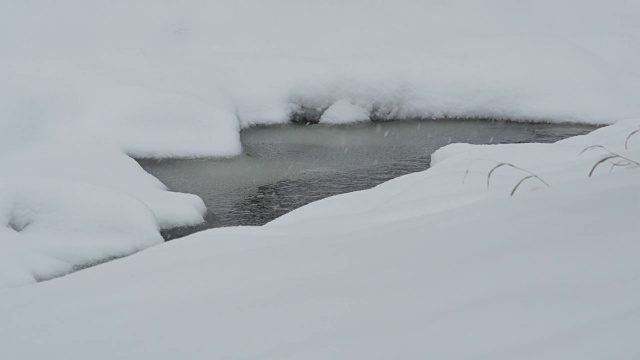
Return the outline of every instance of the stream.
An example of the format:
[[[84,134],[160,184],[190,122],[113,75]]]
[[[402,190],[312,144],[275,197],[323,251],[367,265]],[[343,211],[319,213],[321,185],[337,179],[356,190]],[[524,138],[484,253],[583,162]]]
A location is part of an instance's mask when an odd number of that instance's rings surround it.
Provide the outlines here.
[[[405,120],[377,123],[371,122],[340,126],[287,124],[247,128],[241,132],[244,154],[233,158],[175,159],[138,159],[141,166],[168,186],[171,190],[196,194],[203,199],[209,210],[204,224],[198,226],[178,228],[163,231],[164,239],[169,240],[209,228],[244,225],[262,225],[284,214],[309,203],[333,195],[371,188],[381,183],[403,175],[427,169],[430,164],[430,155],[437,149],[450,143],[461,142],[480,144],[535,142],[552,142],[595,130],[594,126],[579,124],[556,124],[479,120]]]

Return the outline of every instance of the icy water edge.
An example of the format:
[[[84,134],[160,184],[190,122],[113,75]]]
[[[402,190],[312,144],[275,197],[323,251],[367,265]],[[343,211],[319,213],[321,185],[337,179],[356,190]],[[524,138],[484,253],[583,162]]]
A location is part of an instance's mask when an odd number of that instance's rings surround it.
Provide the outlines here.
[[[475,120],[416,120],[357,124],[340,126],[287,124],[246,129],[241,132],[244,154],[233,158],[138,160],[144,169],[159,179],[173,191],[192,193],[201,197],[207,206],[206,224],[163,231],[164,238],[169,240],[209,228],[242,225],[262,225],[301,206],[329,196],[370,188],[396,177],[427,169],[430,164],[430,155],[437,149],[450,143],[463,142],[476,144],[538,142],[552,142],[593,131],[594,126],[579,124],[554,124]]]

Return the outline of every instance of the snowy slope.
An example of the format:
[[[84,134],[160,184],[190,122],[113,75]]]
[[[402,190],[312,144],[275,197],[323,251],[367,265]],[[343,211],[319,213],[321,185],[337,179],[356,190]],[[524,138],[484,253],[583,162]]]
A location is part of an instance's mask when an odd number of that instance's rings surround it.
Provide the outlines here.
[[[47,282],[0,291],[0,358],[142,358],[343,359],[364,358],[512,359],[636,359],[640,354],[637,339],[640,328],[639,262],[640,166],[600,167],[588,178],[589,169],[602,157],[602,148],[579,154],[586,146],[599,144],[632,160],[640,159],[640,134],[631,137],[625,150],[625,137],[640,126],[637,121],[627,121],[558,143],[479,146],[453,144],[433,154],[434,166],[426,171],[393,180],[370,190],[333,197],[296,210],[266,226],[214,229],[143,251],[131,256]],[[508,194],[524,173],[504,167],[495,170],[487,191],[487,172],[503,160],[533,172],[550,185],[527,181],[511,198]]]
[[[0,226],[0,287],[22,284],[64,273],[78,265],[128,253],[160,242],[157,229],[201,222],[205,208],[198,197],[171,193],[124,155],[151,157],[235,156],[241,152],[239,130],[246,126],[286,122],[293,113],[310,109],[326,110],[323,123],[411,118],[482,117],[611,124],[619,119],[639,117],[640,5],[632,1],[543,0],[521,4],[509,0],[295,1],[286,0],[144,1],[27,0],[0,2],[0,207],[4,209]],[[64,193],[84,192],[80,202]],[[14,230],[14,221],[34,225]],[[38,203],[31,200],[34,193],[40,194]]]
[[[283,122],[299,107],[326,108],[343,99],[380,118],[464,116],[609,123],[622,118],[640,116],[638,101],[640,44],[640,5],[629,1],[538,1],[520,5],[506,0],[474,1],[323,1],[253,0],[108,2],[69,0],[55,2],[32,0],[0,4],[0,43],[2,47],[0,96],[0,139],[2,143],[19,142],[45,137],[60,142],[62,136],[102,138],[130,154],[155,157],[174,156],[235,155],[240,151],[238,129],[249,124]]]

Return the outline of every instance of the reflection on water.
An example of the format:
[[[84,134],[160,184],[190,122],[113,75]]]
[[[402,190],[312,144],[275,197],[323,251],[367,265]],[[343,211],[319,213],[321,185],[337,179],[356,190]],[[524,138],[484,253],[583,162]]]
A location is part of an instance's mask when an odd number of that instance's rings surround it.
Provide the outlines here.
[[[231,159],[139,160],[142,166],[174,191],[194,193],[203,198],[209,210],[206,224],[195,227],[174,229],[163,233],[167,240],[207,228],[240,225],[262,225],[292,210],[316,200],[337,194],[369,188],[396,177],[428,168],[431,153],[448,143],[461,142],[480,144],[496,143],[551,142],[594,130],[593,126],[574,124],[559,125],[470,120],[444,120],[440,121],[401,121],[335,126],[315,125],[307,126],[290,124],[246,129],[241,134],[245,154]]]

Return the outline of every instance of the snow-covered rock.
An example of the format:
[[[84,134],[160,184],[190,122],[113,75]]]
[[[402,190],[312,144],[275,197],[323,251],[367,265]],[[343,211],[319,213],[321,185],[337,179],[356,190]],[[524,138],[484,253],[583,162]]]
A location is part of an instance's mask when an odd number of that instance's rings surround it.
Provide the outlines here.
[[[158,233],[158,227],[153,212],[140,200],[117,191],[80,182],[45,180],[33,177],[2,178],[0,182],[0,287],[17,286],[44,280],[70,272],[76,267],[130,254],[149,246],[161,243],[163,239]]]
[[[96,144],[58,144],[44,143],[16,153],[10,152],[0,157],[0,206],[3,210],[0,225],[0,287],[22,285],[68,273],[75,267],[129,254],[163,241],[159,229],[202,223],[206,209],[201,199],[194,195],[169,192],[162,183],[142,169],[136,161],[114,149]]]
[[[369,111],[358,106],[352,104],[345,100],[339,100],[329,107],[323,114],[320,120],[320,123],[331,124],[340,124],[360,122],[369,120]]]

